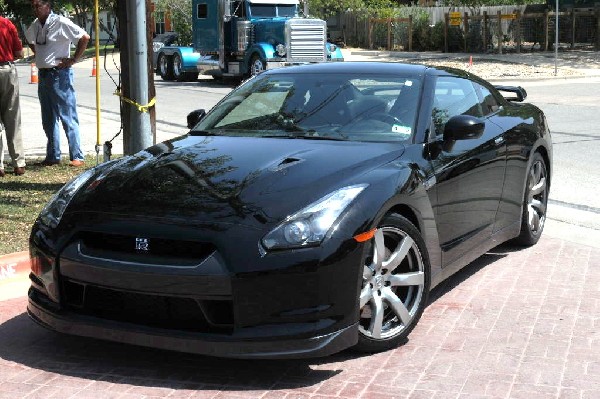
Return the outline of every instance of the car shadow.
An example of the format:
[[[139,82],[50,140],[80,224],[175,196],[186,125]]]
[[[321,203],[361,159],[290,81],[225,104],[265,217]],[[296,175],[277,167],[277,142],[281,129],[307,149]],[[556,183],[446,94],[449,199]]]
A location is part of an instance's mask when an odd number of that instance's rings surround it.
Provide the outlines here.
[[[428,305],[432,304],[459,285],[487,266],[502,258],[506,257],[509,254],[523,249],[523,247],[508,243],[504,243],[494,248],[461,269],[438,285],[430,292]]]
[[[118,384],[125,384],[145,387],[212,391],[237,391],[303,389],[333,378],[345,370],[339,363],[377,355],[371,355],[349,350],[324,358],[293,360],[245,360],[217,358],[129,345],[56,333],[38,326],[23,312],[0,325],[0,360],[8,361],[39,370],[60,375]],[[497,260],[520,248],[508,245],[502,245],[482,256],[452,276],[432,290],[429,301],[430,305],[469,278]],[[4,306],[25,307],[25,298],[19,298]],[[324,369],[320,366],[335,365],[334,369]]]
[[[314,359],[304,360],[245,360],[218,358],[134,346],[56,333],[35,325],[24,312],[0,324],[0,360],[11,362],[34,369],[63,376],[82,378],[87,380],[146,387],[211,391],[237,391],[260,390],[301,389],[327,380],[342,372],[342,370],[321,370],[310,368],[315,364]],[[24,304],[24,299],[20,298],[20,303]],[[30,381],[35,384],[35,377]]]

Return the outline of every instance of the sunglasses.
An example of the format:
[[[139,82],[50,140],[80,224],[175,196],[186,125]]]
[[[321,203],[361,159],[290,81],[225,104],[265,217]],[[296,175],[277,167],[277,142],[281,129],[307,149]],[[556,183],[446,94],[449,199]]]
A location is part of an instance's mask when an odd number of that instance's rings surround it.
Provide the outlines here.
[[[54,24],[54,20],[51,21],[47,20],[45,26],[39,27],[37,28],[35,41],[36,45],[46,45],[49,31],[51,30]],[[42,33],[42,35],[39,34]]]
[[[44,32],[43,26],[42,28],[38,28],[38,29],[36,32],[36,36],[35,41],[36,45],[46,45],[48,33],[48,29],[49,27],[46,29],[42,39],[44,41],[40,41],[39,37],[40,31],[43,32]]]

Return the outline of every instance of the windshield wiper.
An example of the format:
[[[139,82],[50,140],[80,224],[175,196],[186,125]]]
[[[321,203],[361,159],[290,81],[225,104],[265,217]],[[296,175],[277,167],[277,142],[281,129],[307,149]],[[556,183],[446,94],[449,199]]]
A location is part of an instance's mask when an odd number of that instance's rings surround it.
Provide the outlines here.
[[[322,140],[343,141],[348,141],[347,137],[343,136],[337,137],[329,136],[325,136],[305,135],[301,135],[294,137],[296,138],[310,140]]]
[[[197,130],[193,130],[188,133],[188,134],[192,136],[221,136],[221,134],[212,132]]]
[[[342,136],[342,137],[325,136],[311,135],[303,134],[305,135],[293,134],[280,134],[278,135],[262,135],[259,137],[266,138],[270,138],[293,139],[317,140],[345,141],[347,141],[347,138]]]

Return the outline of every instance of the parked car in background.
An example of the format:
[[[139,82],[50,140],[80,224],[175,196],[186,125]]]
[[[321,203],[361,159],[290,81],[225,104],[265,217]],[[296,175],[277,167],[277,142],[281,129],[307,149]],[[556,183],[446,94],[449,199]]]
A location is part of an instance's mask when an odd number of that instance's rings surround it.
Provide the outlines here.
[[[521,87],[496,87],[468,73],[458,70],[394,63],[361,63],[347,62],[295,66],[266,71],[246,81],[219,102],[208,114],[199,109],[189,115],[190,133],[88,170],[62,188],[41,212],[31,232],[30,246],[33,268],[28,310],[32,320],[55,331],[145,346],[210,355],[243,358],[291,358],[329,355],[349,347],[368,352],[384,351],[403,343],[427,307],[429,290],[498,244],[510,240],[521,245],[534,245],[542,235],[552,172],[551,137],[543,111],[523,101],[527,94]]]

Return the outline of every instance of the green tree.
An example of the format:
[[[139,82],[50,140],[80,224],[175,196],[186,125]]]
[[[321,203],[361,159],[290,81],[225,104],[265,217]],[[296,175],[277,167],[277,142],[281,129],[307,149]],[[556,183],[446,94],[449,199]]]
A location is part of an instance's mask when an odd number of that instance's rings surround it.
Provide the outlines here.
[[[0,10],[4,13],[12,16],[19,29],[22,29],[30,24],[35,19],[32,10],[30,0],[0,0]],[[75,22],[81,24],[91,22],[90,20],[94,10],[95,0],[81,0],[75,1],[53,0],[53,10],[56,12],[60,11],[75,15]],[[99,0],[99,6],[100,10],[113,10],[115,5],[115,0]],[[89,18],[87,15],[89,12]]]
[[[309,15],[319,18],[326,19],[332,16],[350,9],[354,10],[364,8],[364,4],[363,0],[307,0],[309,4]],[[380,0],[384,2],[389,0]]]
[[[155,0],[155,12],[162,12],[167,13],[170,15],[174,30],[179,34],[178,40],[180,45],[189,45],[193,42],[192,33],[192,7],[191,0]]]

